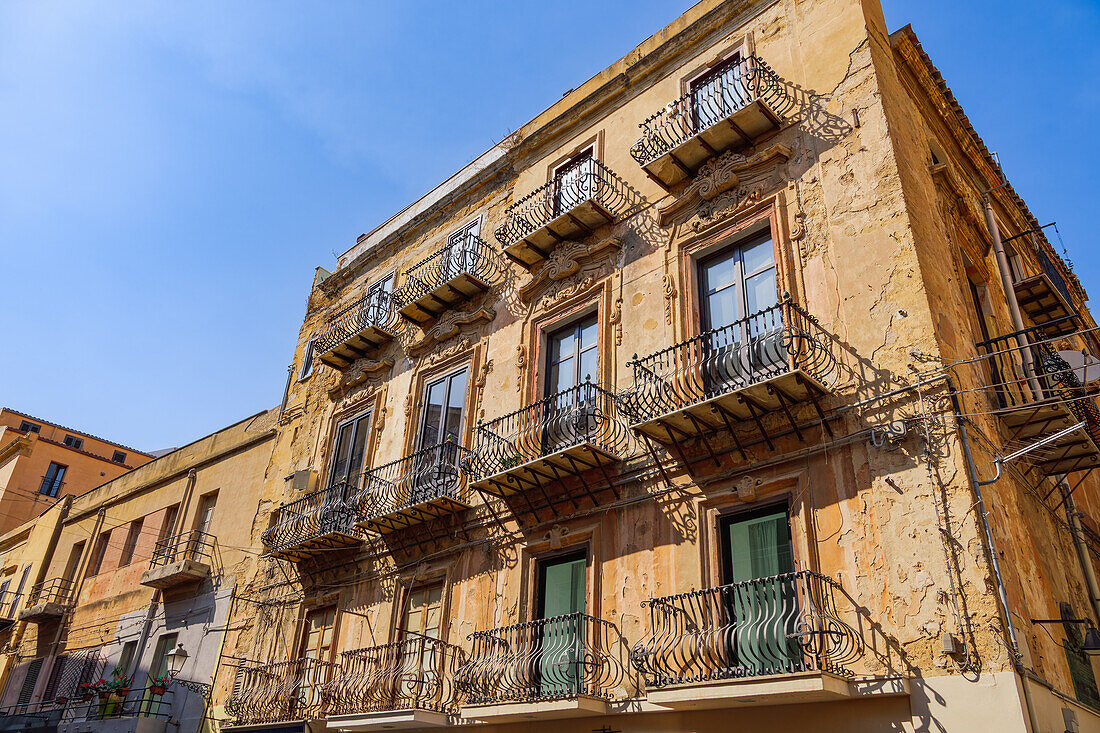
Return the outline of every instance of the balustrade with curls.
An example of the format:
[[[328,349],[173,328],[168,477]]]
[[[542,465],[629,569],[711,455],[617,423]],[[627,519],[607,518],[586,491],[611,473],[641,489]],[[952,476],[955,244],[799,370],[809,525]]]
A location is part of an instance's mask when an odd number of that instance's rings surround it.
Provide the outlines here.
[[[589,380],[579,385],[556,393],[509,414],[477,426],[472,454],[466,464],[472,481],[492,490],[508,493],[543,484],[562,481],[565,476],[577,476],[588,470],[606,470],[608,466],[622,458],[629,444],[628,430],[614,395]]]
[[[794,422],[790,409],[794,403],[809,399],[814,405],[836,375],[837,363],[833,339],[814,318],[788,299],[733,323],[703,333],[685,341],[633,361],[634,385],[621,395],[623,409],[630,417],[634,427],[658,440],[667,441],[724,428],[732,431],[734,423],[751,420],[759,425],[760,414],[780,409]]]
[[[348,482],[338,482],[327,488],[314,492],[280,507],[276,514],[274,524],[262,534],[262,541],[272,556],[295,560],[304,558],[315,552],[357,544],[361,533],[356,524],[356,515],[354,503],[355,486]]]
[[[366,357],[392,340],[396,325],[396,311],[394,297],[390,290],[393,278],[389,278],[382,284],[373,286],[365,295],[328,318],[325,329],[316,338],[315,349],[321,361],[335,368],[344,369],[358,358]]]
[[[852,678],[854,672],[847,666],[862,656],[865,643],[855,628],[845,621],[838,609],[837,596],[844,595],[838,583],[828,576],[809,571],[799,571],[653,599],[646,603],[650,612],[650,632],[631,652],[632,665],[645,677],[647,685],[654,688],[716,680],[819,671]]]
[[[584,697],[611,699],[625,678],[625,670],[616,652],[623,644],[615,624],[581,613],[573,613],[474,633],[471,636],[473,647],[469,661],[457,672],[457,683],[466,696],[466,705],[479,705]]]
[[[443,247],[405,271],[402,286],[393,294],[400,314],[418,324],[426,323],[463,300],[471,298],[488,290],[489,286],[499,281],[505,271],[498,251],[474,232],[465,230],[450,238]]]
[[[632,157],[654,178],[666,186],[671,186],[689,177],[708,159],[732,147],[750,144],[758,137],[777,128],[796,105],[796,100],[788,85],[759,57],[750,55],[727,60],[691,83],[689,91],[645,119],[640,125],[642,134],[630,149]]]
[[[241,662],[237,668],[232,691],[225,703],[225,711],[235,719],[238,725],[256,725],[317,718],[324,714],[323,693],[338,671],[337,664],[310,658],[301,658],[294,660],[265,664]]]
[[[349,496],[349,504],[354,507],[358,523],[370,530],[383,533],[397,530],[444,515],[460,511],[469,505],[465,476],[460,468],[467,459],[470,452],[450,440],[424,449],[404,458],[366,471],[358,489]]]
[[[405,710],[422,710],[448,714],[456,713],[460,699],[455,683],[457,670],[466,662],[465,652],[458,647],[419,633],[404,631],[400,640],[389,644],[343,652],[340,656],[339,669],[324,689],[322,696],[325,713],[335,715]]]
[[[553,179],[508,206],[505,213],[506,221],[495,230],[495,236],[504,248],[504,254],[527,268],[549,257],[551,250],[561,242],[571,238],[586,237],[599,227],[616,221],[627,214],[640,200],[636,192],[621,178],[595,158],[586,155],[559,170]]]

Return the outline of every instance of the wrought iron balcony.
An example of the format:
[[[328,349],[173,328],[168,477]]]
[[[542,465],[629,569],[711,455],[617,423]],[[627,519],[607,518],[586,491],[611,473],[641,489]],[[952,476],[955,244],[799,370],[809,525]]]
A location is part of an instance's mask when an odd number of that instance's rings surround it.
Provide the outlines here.
[[[324,709],[331,727],[362,729],[367,727],[386,728],[423,727],[445,725],[449,716],[458,712],[459,697],[455,682],[456,672],[466,661],[465,652],[460,648],[437,639],[411,632],[402,632],[402,640],[389,644],[344,652],[340,656],[339,669],[324,689],[322,695]]]
[[[225,709],[238,725],[256,725],[317,719],[324,713],[322,692],[338,671],[337,664],[308,658],[301,658],[295,660],[265,664],[242,662],[237,668],[232,691],[225,701]]]
[[[752,144],[762,136],[779,128],[796,102],[788,86],[761,58],[751,55],[717,68],[706,77],[694,82],[691,90],[641,122],[642,136],[631,148],[631,154],[651,178],[667,188],[694,176],[703,163],[727,150]]]
[[[326,330],[317,337],[315,348],[321,361],[337,369],[345,369],[357,359],[371,356],[394,338],[396,319],[393,295],[383,290],[374,290],[328,318]]]
[[[590,701],[587,705],[571,708],[576,715],[606,712],[606,701],[612,699],[627,677],[616,650],[622,646],[621,634],[613,623],[581,613],[574,613],[472,633],[473,650],[470,659],[457,673],[457,683],[464,693],[463,716],[486,721],[501,721],[509,716],[508,705],[582,699]],[[559,707],[555,712],[560,715],[571,709]]]
[[[851,679],[853,673],[848,665],[862,657],[865,646],[862,636],[841,616],[836,597],[844,595],[838,583],[829,577],[808,570],[785,574],[648,600],[651,632],[631,650],[632,665],[644,676],[649,690],[723,680],[791,674],[816,671]]]
[[[570,169],[559,171],[555,178],[507,207],[505,223],[495,230],[495,236],[503,247],[503,253],[523,267],[530,268],[548,258],[555,247],[562,241],[586,237],[602,226],[613,223],[629,212],[638,201],[638,196],[622,179],[594,158],[586,158],[573,164]]]
[[[565,479],[573,477],[578,487],[596,501],[584,474],[591,472],[601,474],[606,485],[612,484],[607,470],[624,457],[629,443],[629,432],[614,395],[593,383],[587,382],[547,397],[517,411],[477,426],[474,447],[466,466],[473,487],[502,496],[533,489],[545,494],[544,487],[552,483],[566,489]]]
[[[807,400],[815,406],[817,417],[825,419],[818,401],[837,372],[834,340],[812,316],[788,300],[720,328],[714,329],[645,357],[633,359],[634,385],[621,395],[623,409],[632,419],[632,428],[643,435],[677,448],[683,439],[723,431],[733,434],[735,425],[749,423],[755,425],[766,442],[772,440],[760,416],[773,412],[782,412],[796,432],[802,430],[793,408]]]
[[[142,585],[164,589],[182,585],[192,584],[207,579],[211,574],[216,543],[214,536],[198,530],[191,530],[157,541],[148,568],[143,574],[141,580]]]
[[[347,482],[339,482],[327,488],[314,492],[280,507],[274,524],[262,534],[262,540],[270,555],[277,558],[299,561],[336,548],[357,546],[361,538],[361,532],[355,523],[356,516],[354,502],[355,486]]]
[[[25,608],[20,612],[19,619],[24,621],[39,622],[55,620],[63,616],[73,602],[72,594],[74,589],[73,581],[63,578],[54,578],[33,585],[28,593]]]
[[[403,529],[448,514],[459,512],[469,507],[465,476],[460,469],[470,453],[450,440],[441,444],[424,449],[397,461],[389,463],[365,472],[360,489],[352,495],[351,504],[355,507],[358,524],[372,532],[387,533]]]
[[[504,268],[499,253],[477,235],[471,233],[457,241],[449,241],[444,247],[405,271],[403,284],[394,294],[400,315],[419,325],[427,324],[457,304],[485,292],[502,277]]]
[[[1047,475],[1056,475],[1100,466],[1100,410],[1091,391],[1084,386],[1079,375],[1049,342],[1045,327],[1034,327],[978,343],[977,348],[983,360],[1000,418],[1009,431],[1009,444],[1018,447],[1058,435],[1054,440],[1025,456],[1033,465]],[[1065,432],[1075,424],[1078,429]]]
[[[1034,252],[1041,269],[1040,273],[1017,282],[1013,286],[1017,301],[1021,309],[1034,324],[1042,327],[1048,336],[1065,335],[1076,331],[1079,325],[1076,310],[1065,279],[1056,265],[1043,250],[1036,248]]]

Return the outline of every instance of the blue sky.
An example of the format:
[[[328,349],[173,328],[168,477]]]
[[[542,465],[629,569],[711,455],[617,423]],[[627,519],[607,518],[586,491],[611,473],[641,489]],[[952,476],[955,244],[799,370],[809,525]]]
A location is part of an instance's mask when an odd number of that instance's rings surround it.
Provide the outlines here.
[[[58,2],[10,0],[0,5],[0,259],[6,305],[0,376],[0,404],[145,449],[175,447],[279,401],[315,265],[333,266],[335,254],[682,12],[689,3],[670,0],[397,2]],[[1092,2],[885,0],[889,29],[910,23],[1022,195],[1043,223],[1056,218],[1085,287],[1096,288],[1100,253],[1093,245],[1089,218],[1100,183],[1100,153],[1093,140],[1100,104],[1099,4]]]

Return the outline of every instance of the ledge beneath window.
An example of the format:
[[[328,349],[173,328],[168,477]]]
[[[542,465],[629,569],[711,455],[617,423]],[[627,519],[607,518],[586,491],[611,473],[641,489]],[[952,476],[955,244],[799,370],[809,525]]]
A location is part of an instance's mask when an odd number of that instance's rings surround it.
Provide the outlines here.
[[[507,702],[482,705],[465,705],[460,709],[463,719],[491,723],[503,723],[597,716],[609,714],[609,702],[600,698],[581,696],[562,700]]]
[[[445,713],[416,709],[406,709],[402,710],[382,711],[326,716],[326,728],[350,731],[362,731],[429,728],[434,727],[443,727],[449,725],[449,716]]]
[[[905,696],[909,694],[909,681],[901,678],[850,680],[827,673],[814,672],[801,674],[723,680],[677,685],[649,691],[646,698],[649,703],[676,710],[689,710],[819,702],[824,702],[877,696]]]

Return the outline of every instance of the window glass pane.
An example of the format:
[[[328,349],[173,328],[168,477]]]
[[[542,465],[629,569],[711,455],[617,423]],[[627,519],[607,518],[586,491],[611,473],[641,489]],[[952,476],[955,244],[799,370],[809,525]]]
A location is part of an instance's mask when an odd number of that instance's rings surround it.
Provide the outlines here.
[[[755,313],[772,306],[778,302],[775,283],[775,272],[773,267],[747,279],[746,284],[746,291],[749,313]]]
[[[738,253],[735,249],[721,258],[702,263],[702,269],[705,292],[709,294],[736,283],[738,277],[737,273]]]
[[[746,274],[750,275],[757,272],[762,268],[774,265],[774,249],[770,238],[755,244],[747,246],[743,249],[744,266]]]
[[[737,321],[741,316],[736,287],[729,287],[723,290],[713,293],[706,298],[705,326],[710,329],[721,328]]]
[[[450,387],[448,398],[447,410],[443,433],[441,440],[453,439],[457,442],[460,435],[463,410],[466,392],[467,372],[463,371],[450,377]]]
[[[350,445],[353,434],[353,424],[345,424],[338,429],[337,437],[334,443],[334,459],[331,483],[337,483],[346,479],[349,472]]]
[[[370,420],[369,415],[356,420],[356,425],[349,462],[349,470],[352,477],[357,476],[362,469],[366,448],[366,443],[369,436],[369,426]]]
[[[593,382],[597,382],[597,351],[594,347],[581,353],[580,366],[577,375],[577,379],[578,383],[582,383],[590,377]]]
[[[446,380],[441,380],[428,386],[425,397],[424,415],[420,446],[427,447],[440,443],[440,431],[442,426],[443,404],[446,388]]]
[[[583,349],[595,346],[597,342],[598,330],[598,324],[594,318],[581,324],[580,328],[581,336],[581,348]]]
[[[567,357],[551,367],[550,378],[550,387],[552,393],[556,393],[574,386],[574,363],[572,357]]]

